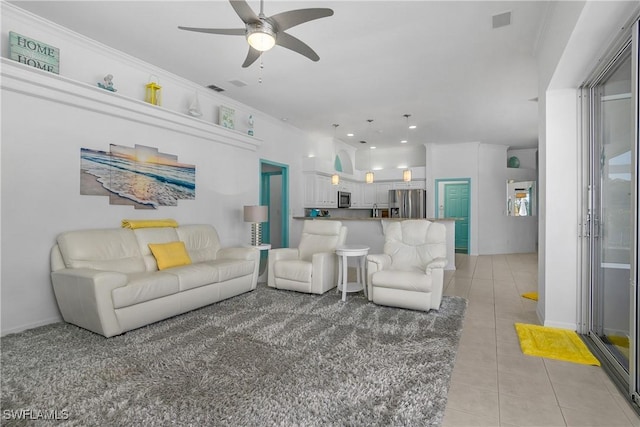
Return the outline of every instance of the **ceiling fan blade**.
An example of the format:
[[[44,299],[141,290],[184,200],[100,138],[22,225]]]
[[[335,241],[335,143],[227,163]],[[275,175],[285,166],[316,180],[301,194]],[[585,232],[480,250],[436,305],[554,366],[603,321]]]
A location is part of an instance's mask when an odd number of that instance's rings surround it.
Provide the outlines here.
[[[284,32],[278,32],[276,42],[277,45],[284,47],[300,54],[314,61],[318,61],[320,59],[318,55],[306,44],[300,40]]]
[[[312,8],[308,9],[300,9],[283,12],[272,16],[268,18],[276,23],[278,31],[283,31],[303,23],[322,18],[332,16],[334,13],[332,9],[324,8]]]
[[[233,8],[242,21],[246,24],[254,23],[259,22],[259,18],[247,3],[245,0],[229,0]]]
[[[246,68],[256,61],[260,56],[261,52],[257,50],[250,46],[249,45],[249,50],[246,58],[243,64],[242,65],[243,68]]]
[[[242,35],[242,36],[246,35],[246,28],[238,29],[224,29],[204,28],[200,28],[188,27],[178,26],[179,29],[184,30],[198,32],[227,35]]]

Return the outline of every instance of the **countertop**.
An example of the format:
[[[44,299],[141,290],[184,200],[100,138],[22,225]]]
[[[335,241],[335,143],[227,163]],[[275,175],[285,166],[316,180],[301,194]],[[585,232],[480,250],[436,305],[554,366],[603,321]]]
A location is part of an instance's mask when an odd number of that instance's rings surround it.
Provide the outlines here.
[[[300,220],[328,220],[351,221],[379,221],[383,220],[388,221],[400,221],[409,219],[411,218],[384,218],[380,217],[376,218],[372,217],[339,217],[335,216],[323,217],[308,217],[294,216],[293,219]],[[460,218],[424,218],[432,222],[445,221],[454,221],[462,219]]]

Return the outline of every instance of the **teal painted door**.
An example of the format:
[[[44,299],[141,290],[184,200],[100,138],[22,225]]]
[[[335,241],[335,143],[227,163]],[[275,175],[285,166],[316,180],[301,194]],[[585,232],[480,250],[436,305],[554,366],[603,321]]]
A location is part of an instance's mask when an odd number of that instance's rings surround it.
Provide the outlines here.
[[[458,253],[468,253],[469,243],[469,184],[465,183],[459,183],[457,184],[445,184],[445,197],[444,216],[448,218],[458,218],[461,219],[455,222],[455,251]]]

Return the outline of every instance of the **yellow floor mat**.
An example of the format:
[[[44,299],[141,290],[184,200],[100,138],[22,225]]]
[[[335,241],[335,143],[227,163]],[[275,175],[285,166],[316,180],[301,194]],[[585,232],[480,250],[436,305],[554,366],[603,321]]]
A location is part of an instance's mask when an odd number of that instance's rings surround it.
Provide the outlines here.
[[[518,323],[514,323],[520,341],[520,345],[524,354],[565,361],[588,365],[600,366],[600,362],[596,359],[579,337],[576,332],[564,329]]]
[[[528,292],[530,293],[525,293],[521,295],[522,297],[536,301],[538,301],[538,292]]]

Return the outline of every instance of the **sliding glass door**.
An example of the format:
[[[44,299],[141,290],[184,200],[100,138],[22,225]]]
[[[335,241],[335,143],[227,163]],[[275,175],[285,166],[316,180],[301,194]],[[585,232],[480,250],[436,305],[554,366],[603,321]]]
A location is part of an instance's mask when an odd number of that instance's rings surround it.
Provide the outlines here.
[[[606,369],[637,403],[638,391],[638,295],[638,134],[637,59],[638,55],[637,36],[632,34],[612,55],[610,60],[584,89],[583,94],[588,101],[588,148],[589,154],[588,177],[589,189],[588,212],[586,216],[588,257],[588,286],[587,321],[588,337],[601,359]]]

